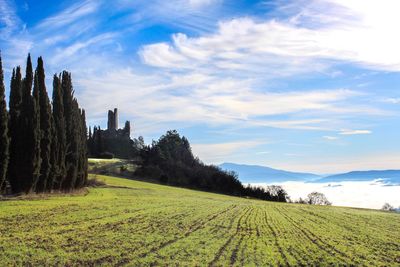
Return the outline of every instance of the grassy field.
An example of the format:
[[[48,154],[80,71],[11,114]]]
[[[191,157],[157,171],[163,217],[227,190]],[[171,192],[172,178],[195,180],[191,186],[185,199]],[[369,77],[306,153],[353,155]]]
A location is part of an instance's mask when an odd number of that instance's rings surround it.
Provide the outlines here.
[[[0,206],[0,266],[17,265],[33,265],[37,266],[56,265],[128,265],[135,266],[158,265],[238,266],[301,265],[345,265],[400,266],[400,214],[358,209],[275,203],[244,199],[104,176],[97,176],[108,184],[105,188],[90,188],[87,193],[73,196],[52,196],[45,199],[1,201]]]

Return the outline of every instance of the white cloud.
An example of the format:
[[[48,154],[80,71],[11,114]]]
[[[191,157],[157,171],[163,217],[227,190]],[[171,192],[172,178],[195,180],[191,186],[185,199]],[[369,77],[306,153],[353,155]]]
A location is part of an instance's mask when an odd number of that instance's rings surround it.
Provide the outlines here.
[[[262,70],[262,65],[267,71],[272,70],[277,66],[285,67],[279,70],[284,73],[301,73],[307,71],[315,71],[333,63],[325,60],[351,62],[370,68],[400,71],[400,56],[397,51],[400,46],[400,38],[395,34],[400,23],[400,19],[396,11],[400,9],[400,2],[393,0],[376,1],[372,0],[360,1],[322,0],[312,2],[294,16],[297,20],[281,21],[277,20],[257,21],[251,18],[237,18],[220,23],[217,31],[213,34],[209,34],[198,37],[189,37],[184,34],[174,34],[172,44],[162,44],[163,50],[157,45],[145,46],[141,52],[144,62],[152,66],[165,67],[163,57],[171,64],[180,64],[183,68],[188,67],[197,68],[203,65],[212,66],[219,69]],[[328,18],[333,18],[328,25],[320,23],[311,28],[303,26],[304,21],[316,20],[322,16]]]
[[[111,105],[118,106],[125,115],[135,121],[137,128],[146,133],[157,128],[164,128],[187,127],[200,124],[204,124],[208,126],[232,126],[244,128],[249,127],[268,127],[288,129],[319,130],[334,130],[342,124],[335,118],[343,113],[347,116],[361,114],[375,114],[375,110],[370,110],[366,107],[354,107],[353,103],[347,103],[359,95],[354,91],[341,89],[333,90],[318,90],[302,92],[293,91],[280,93],[264,92],[258,92],[252,89],[252,80],[222,79],[217,76],[203,73],[171,74],[162,72],[149,76],[137,74],[133,69],[114,69],[116,70],[94,75],[84,75],[75,80],[79,90],[79,100],[86,108],[89,114],[93,114],[91,118],[95,121],[97,116],[103,116],[104,109],[110,105],[110,99],[114,99]],[[299,115],[306,112],[316,113],[308,115]]]
[[[190,5],[194,6],[195,7],[201,7],[208,6],[212,4],[214,4],[218,2],[220,2],[220,0],[189,0]]]
[[[359,135],[370,134],[373,133],[369,130],[353,130],[343,129],[338,133],[341,135]]]
[[[90,0],[85,0],[70,6],[66,9],[53,16],[47,18],[40,23],[36,28],[47,30],[50,28],[53,29],[63,27],[74,22],[79,19],[84,18],[90,14],[93,14],[97,9],[99,5],[99,2]]]
[[[358,170],[373,170],[396,169],[400,169],[400,154],[378,152],[371,154],[370,153],[361,155],[356,152],[355,154],[353,151],[351,155],[344,153],[337,156],[328,154],[324,152],[322,157],[312,157],[306,156],[290,161],[284,161],[271,159],[267,162],[262,163],[262,165],[271,166],[274,168],[294,171],[327,174],[331,174],[347,172]],[[258,162],[254,162],[252,163],[259,164]]]
[[[400,104],[400,98],[387,98],[382,101],[384,102],[394,104]]]
[[[323,136],[324,139],[329,140],[335,140],[340,139],[338,137],[334,136]]]
[[[395,207],[400,206],[400,198],[397,196],[400,189],[400,186],[385,186],[379,183],[373,183],[370,181],[364,181],[362,182],[351,182],[329,183],[315,183],[293,182],[285,182],[280,184],[288,193],[292,200],[297,200],[300,198],[305,199],[309,193],[316,191],[325,194],[329,201],[330,201],[336,206],[343,206],[365,208],[379,209],[387,202],[395,206]],[[264,184],[255,184],[258,185],[266,185]]]
[[[68,46],[62,48],[58,48],[58,49],[60,53],[58,53],[50,59],[51,63],[55,65],[59,65],[61,61],[62,63],[63,61],[65,65],[65,62],[71,59],[77,59],[77,53],[81,50],[85,49],[93,45],[100,46],[106,42],[110,42],[115,35],[116,34],[106,33],[105,34],[101,34],[88,39],[89,40],[75,42]]]
[[[16,8],[13,3],[7,0],[0,0],[0,39],[4,39],[8,38],[11,33],[21,27],[22,22],[16,13]]]

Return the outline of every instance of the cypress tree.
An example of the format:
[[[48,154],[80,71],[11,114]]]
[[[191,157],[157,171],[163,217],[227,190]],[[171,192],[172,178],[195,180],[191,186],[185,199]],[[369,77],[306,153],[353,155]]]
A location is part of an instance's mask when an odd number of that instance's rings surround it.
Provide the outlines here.
[[[41,149],[40,142],[41,138],[40,123],[40,108],[39,85],[39,79],[38,74],[39,73],[35,72],[33,95],[30,97],[29,108],[30,113],[29,120],[28,129],[29,129],[27,138],[28,142],[27,147],[28,151],[29,159],[27,160],[29,169],[29,175],[31,175],[31,184],[28,192],[34,192],[38,188],[36,188],[39,181],[41,168]],[[28,92],[28,89],[25,91]]]
[[[55,182],[56,182],[59,171],[57,159],[58,155],[57,149],[58,143],[57,132],[54,124],[53,113],[51,113],[50,120],[51,127],[50,131],[51,135],[50,164],[50,168],[48,186],[47,190],[51,192],[54,188]]]
[[[83,110],[79,110],[79,114],[80,116],[79,120],[81,124],[80,126],[79,141],[80,139],[79,150],[79,165],[78,169],[79,169],[78,173],[79,173],[77,181],[75,185],[76,189],[84,186],[87,182],[87,177],[88,175],[87,170],[88,164],[87,157],[88,159],[87,152],[87,136],[86,117],[85,110],[81,109]]]
[[[96,129],[94,136],[93,135],[94,141],[94,151],[95,151],[94,155],[98,157],[99,156],[103,153],[104,148],[104,144],[102,134],[101,128],[99,125]]]
[[[49,190],[52,183],[50,180],[49,176],[51,169],[51,162],[50,164],[51,153],[52,131],[51,118],[52,114],[51,107],[46,88],[45,81],[45,75],[42,57],[39,57],[36,72],[38,95],[38,99],[36,104],[40,105],[39,106],[40,130],[40,156],[41,160],[40,175],[39,180],[37,186],[37,192],[43,192]]]
[[[23,160],[23,156],[19,152],[21,145],[22,147],[23,136],[20,130],[20,121],[22,105],[22,81],[21,70],[19,66],[13,70],[10,86],[9,116],[10,115],[9,123],[10,149],[10,156],[7,176],[12,188],[13,192],[20,192],[23,190],[21,177],[20,173],[22,172],[23,167],[21,164]]]
[[[20,113],[16,135],[11,137],[18,139],[18,143],[16,153],[19,160],[17,163],[17,172],[16,177],[18,181],[18,190],[14,188],[17,193],[22,192],[28,193],[34,191],[35,184],[36,184],[34,172],[34,164],[33,160],[34,156],[34,150],[33,115],[33,101],[31,93],[32,92],[33,72],[30,54],[28,54],[25,77],[21,83],[21,90],[22,92]]]
[[[53,181],[53,189],[61,190],[64,181],[66,176],[66,168],[65,164],[66,158],[66,127],[64,113],[63,95],[62,93],[60,77],[54,74],[53,81],[53,117],[55,136],[53,144],[54,161],[52,165],[55,172],[55,177]]]
[[[16,75],[14,83],[16,87],[19,85],[21,88],[21,101],[19,111],[20,113],[17,120],[17,127],[11,136],[16,142],[15,153],[15,157],[13,158],[14,174],[10,176],[10,182],[13,188],[14,192],[34,192],[35,188],[40,172],[40,123],[38,115],[38,107],[37,102],[31,94],[32,90],[33,75],[32,66],[30,55],[28,55],[26,70],[26,77],[21,81],[21,77],[20,70],[17,69]],[[37,79],[35,79],[35,88],[37,88]]]
[[[87,133],[85,111],[80,109],[77,101],[74,96],[70,73],[64,71],[58,78],[55,74],[53,81],[53,110],[49,100],[45,84],[45,75],[42,58],[38,58],[38,65],[34,75],[30,55],[28,55],[25,78],[22,79],[20,66],[13,70],[11,82],[10,101],[10,110],[7,114],[1,62],[0,56],[0,164],[0,187],[4,180],[7,164],[3,164],[4,155],[8,156],[3,151],[10,141],[9,149],[10,159],[8,164],[7,177],[15,193],[26,192],[38,192],[49,191],[53,189],[70,191],[75,188],[84,186],[87,182]]]
[[[6,104],[5,95],[4,74],[3,76],[2,62],[1,53],[0,56],[0,193],[3,186],[6,177],[8,165],[9,155],[9,146],[8,125],[8,114]]]
[[[76,107],[74,102],[73,91],[70,73],[64,71],[62,74],[62,80],[61,85],[63,98],[64,112],[65,121],[66,127],[66,158],[65,162],[66,168],[66,177],[63,182],[62,188],[67,191],[72,189],[74,187],[78,171],[78,147],[79,143],[78,138],[78,130],[75,119],[77,118],[76,111]]]

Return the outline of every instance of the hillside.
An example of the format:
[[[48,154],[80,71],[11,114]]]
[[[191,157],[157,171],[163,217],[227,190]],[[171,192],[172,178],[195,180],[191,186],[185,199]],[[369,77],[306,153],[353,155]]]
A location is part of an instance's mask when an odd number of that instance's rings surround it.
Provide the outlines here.
[[[316,181],[319,182],[330,182],[351,181],[366,181],[378,179],[382,179],[386,182],[393,183],[400,183],[400,170],[373,170],[369,171],[354,171],[346,173],[333,175],[322,178]]]
[[[69,266],[128,265],[132,266],[155,265],[208,265],[212,266],[247,265],[265,266],[270,265],[349,265],[394,266],[400,264],[400,214],[359,209],[277,203],[232,197],[105,176],[97,176],[108,184],[104,187],[90,188],[87,194],[77,194],[73,196],[52,196],[40,199],[2,201],[0,207],[0,258],[3,265],[32,265],[37,266],[54,265]]]
[[[230,163],[224,163],[218,166],[224,170],[233,171],[239,175],[239,180],[243,183],[269,183],[289,181],[305,181],[314,180],[320,178],[320,176],[310,173],[291,172],[289,171],[275,169],[263,166],[255,165],[250,165]]]

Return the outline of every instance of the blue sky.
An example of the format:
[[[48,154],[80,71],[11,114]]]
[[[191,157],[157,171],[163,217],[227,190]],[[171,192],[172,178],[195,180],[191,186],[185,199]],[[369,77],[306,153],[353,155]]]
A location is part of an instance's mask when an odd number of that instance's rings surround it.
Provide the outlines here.
[[[329,173],[355,170],[400,168],[400,36],[398,32],[400,3],[396,0],[299,0],[295,1],[185,0],[46,1],[22,1],[0,0],[0,42],[8,87],[12,66],[23,65],[28,51],[33,57],[44,56],[50,92],[52,74],[66,69],[72,72],[75,91],[81,105],[87,110],[88,124],[105,126],[107,110],[118,106],[121,115],[120,124],[129,118],[133,125],[133,137],[143,135],[146,142],[156,139],[168,129],[176,129],[190,140],[195,154],[208,163],[232,162],[263,165],[290,170]]]

